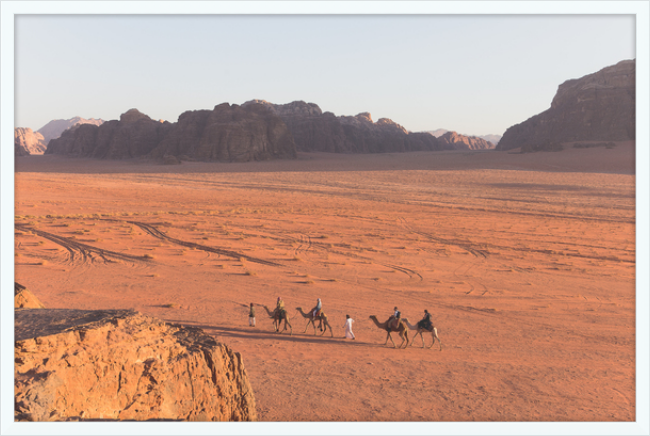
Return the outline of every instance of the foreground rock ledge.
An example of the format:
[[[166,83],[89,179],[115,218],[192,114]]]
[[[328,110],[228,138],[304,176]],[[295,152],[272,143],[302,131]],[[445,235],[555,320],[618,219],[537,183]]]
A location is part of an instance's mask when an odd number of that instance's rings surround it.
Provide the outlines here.
[[[92,311],[61,309],[16,309],[15,314],[15,421],[131,420],[236,421],[253,421],[257,419],[254,396],[240,354],[217,342],[200,329],[168,324],[137,312],[124,310]]]

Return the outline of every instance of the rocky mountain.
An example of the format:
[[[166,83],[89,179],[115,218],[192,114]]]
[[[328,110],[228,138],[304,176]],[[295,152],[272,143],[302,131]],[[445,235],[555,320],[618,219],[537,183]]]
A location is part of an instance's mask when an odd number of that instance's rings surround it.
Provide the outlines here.
[[[426,131],[426,133],[428,133],[437,138],[448,132],[449,132],[449,130],[440,128],[442,129],[438,129],[431,131]]]
[[[549,109],[509,128],[504,134],[498,145],[496,150],[507,150],[519,148],[524,152],[562,149],[561,143],[572,141],[611,141],[635,139],[635,60],[625,60],[582,78],[569,80],[560,85]]]
[[[457,150],[489,150],[495,148],[494,144],[479,137],[461,135],[453,131],[449,131],[437,138],[439,143],[440,143],[446,148],[451,148]]]
[[[257,417],[254,396],[241,355],[215,340],[200,329],[171,324],[127,310],[15,309],[14,389],[15,421],[119,421],[123,420],[218,421],[256,421]]]
[[[487,134],[489,135],[485,135],[477,136],[480,138],[490,142],[496,147],[496,146],[499,142],[502,136],[501,135],[491,134]]]
[[[295,157],[295,145],[288,129],[279,117],[264,105],[254,105],[242,106],[223,103],[210,110],[189,111],[182,114],[177,123],[155,121],[133,108],[120,116],[120,120],[111,120],[99,126],[87,124],[77,125],[63,133],[61,137],[50,142],[45,154],[59,154],[107,159],[122,159],[134,157],[192,159],[207,161],[244,161]]]
[[[468,138],[476,138],[485,140],[492,143],[492,147],[493,149],[502,137],[499,135],[492,134],[476,136],[465,135],[454,132],[457,136]],[[438,129],[431,131],[425,131],[437,138],[439,138],[445,134],[452,131],[445,129]],[[463,142],[470,143],[469,139],[465,140],[463,138]]]
[[[63,132],[69,128],[79,124],[85,124],[100,125],[104,123],[104,120],[91,118],[89,119],[85,119],[78,116],[67,120],[61,119],[51,121],[36,131],[44,137],[44,142],[46,147],[50,140],[60,137]]]
[[[46,148],[46,144],[43,137],[40,133],[33,132],[31,128],[21,128],[19,127],[14,129],[14,136],[15,156],[23,156],[33,154],[43,154]]]
[[[339,153],[369,153],[437,150],[443,149],[433,136],[422,132],[418,133],[409,133],[400,125],[387,118],[381,118],[374,123],[369,112],[361,113],[355,116],[336,116],[330,112],[322,112],[318,105],[301,101],[296,101],[281,105],[271,103],[264,100],[253,100],[243,104],[244,107],[249,105],[260,104],[270,108],[281,118],[288,127],[294,139],[297,151],[313,151]]]

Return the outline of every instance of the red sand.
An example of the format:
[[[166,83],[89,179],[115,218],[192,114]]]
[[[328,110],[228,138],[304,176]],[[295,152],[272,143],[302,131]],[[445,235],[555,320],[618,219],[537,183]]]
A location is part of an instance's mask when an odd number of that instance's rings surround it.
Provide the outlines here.
[[[298,160],[231,164],[186,162],[179,166],[38,156],[16,158],[16,278],[50,308],[101,309],[131,308],[165,320],[200,327],[243,354],[262,421],[635,421],[635,200],[634,145],[627,143],[612,149],[571,149],[556,153],[519,154],[474,152],[357,155],[301,154]],[[413,325],[429,309],[444,346],[422,350],[420,338],[406,350],[383,345],[387,335],[368,319],[373,313],[383,322],[397,305]],[[292,317],[293,335],[275,333],[262,307],[257,307],[257,328],[248,328],[248,303],[272,307],[281,295]],[[317,337],[294,308],[310,308],[321,298],[335,333]],[[356,341],[342,339],[346,313],[353,317]]]

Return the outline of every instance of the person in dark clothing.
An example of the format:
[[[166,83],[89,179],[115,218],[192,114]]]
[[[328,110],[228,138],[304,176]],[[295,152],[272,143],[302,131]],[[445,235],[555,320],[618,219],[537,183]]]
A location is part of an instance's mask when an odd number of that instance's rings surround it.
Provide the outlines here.
[[[418,327],[424,329],[428,331],[431,330],[432,324],[431,318],[431,314],[429,314],[428,310],[424,309],[424,315],[423,319],[418,322]]]

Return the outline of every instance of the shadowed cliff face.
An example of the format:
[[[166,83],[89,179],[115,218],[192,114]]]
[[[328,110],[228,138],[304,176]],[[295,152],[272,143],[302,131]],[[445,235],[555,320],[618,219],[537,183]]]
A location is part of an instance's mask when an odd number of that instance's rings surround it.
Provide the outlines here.
[[[43,136],[46,147],[50,140],[60,137],[64,131],[78,124],[86,124],[101,125],[105,120],[92,118],[88,119],[85,119],[81,117],[76,117],[66,120],[60,119],[51,121],[36,131]]]
[[[33,132],[31,128],[14,128],[14,138],[15,156],[23,156],[33,154],[41,154],[45,151],[46,147],[43,136],[39,133]]]
[[[177,123],[155,121],[135,109],[128,111],[118,120],[107,121],[100,126],[85,124],[76,126],[64,132],[60,138],[50,141],[46,154],[60,154],[108,159],[122,159],[139,157],[156,158],[175,157],[205,161],[245,161],[295,157],[295,146],[291,134],[280,118],[267,108],[261,105],[241,106],[225,103],[217,106],[212,110],[189,111],[182,114]]]
[[[635,60],[627,60],[578,79],[569,80],[560,85],[549,109],[519,124],[512,126],[507,130],[497,146],[497,150],[508,150],[521,147],[523,151],[534,151],[560,149],[559,143],[571,141],[615,141],[635,139]]]
[[[217,342],[200,329],[171,325],[136,312],[123,310],[95,311],[60,309],[18,309],[15,313],[15,419],[19,421],[128,420],[241,421],[257,420],[254,395],[240,354]]]
[[[297,101],[282,105],[273,104],[263,100],[252,100],[241,105],[262,104],[272,109],[284,122],[292,133],[298,151],[312,151],[338,153],[370,153],[441,150],[445,148],[437,142],[435,137],[425,133],[409,133],[400,125],[387,118],[379,119],[376,123],[372,121],[371,115],[366,112],[353,116],[336,116],[330,112],[323,112],[316,104]]]

